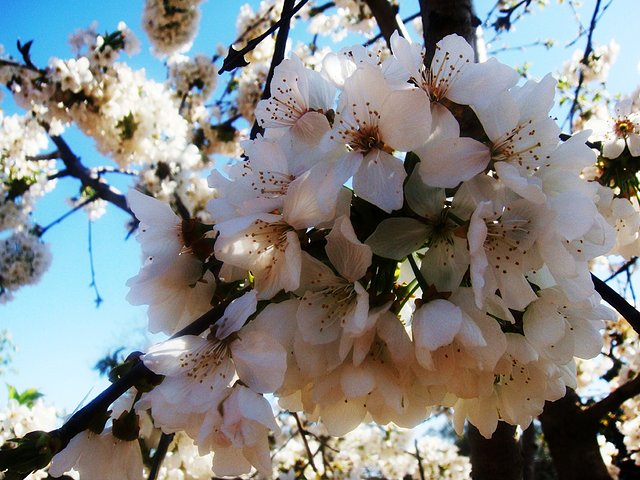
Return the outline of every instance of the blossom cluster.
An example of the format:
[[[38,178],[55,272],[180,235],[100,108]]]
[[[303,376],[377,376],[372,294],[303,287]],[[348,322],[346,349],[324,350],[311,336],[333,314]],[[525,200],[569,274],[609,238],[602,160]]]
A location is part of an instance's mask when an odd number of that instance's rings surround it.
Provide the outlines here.
[[[149,305],[150,330],[173,334],[226,297],[227,305],[220,319],[201,335],[182,335],[154,346],[142,357],[146,366],[165,380],[135,403],[139,411],[150,410],[155,425],[167,433],[185,431],[203,454],[213,450],[212,469],[218,475],[235,475],[250,471],[271,472],[267,432],[279,430],[264,394],[275,393],[280,407],[321,421],[330,435],[345,435],[366,421],[412,427],[421,422],[436,405],[453,406],[456,430],[461,431],[466,418],[489,437],[500,420],[527,427],[546,402],[563,397],[566,388],[576,386],[574,357],[591,358],[601,351],[603,319],[614,319],[593,288],[588,268],[589,260],[609,252],[616,242],[616,232],[599,211],[600,185],[580,176],[596,159],[583,133],[560,143],[558,126],[549,116],[556,82],[550,77],[517,85],[518,73],[494,60],[474,64],[472,48],[456,34],[442,39],[429,66],[425,66],[423,49],[394,34],[391,55],[383,60],[375,52],[356,46],[325,56],[321,71],[310,70],[296,57],[283,61],[274,74],[271,99],[259,101],[254,114],[265,135],[243,142],[245,158],[208,177],[212,197],[206,206],[213,226],[179,218],[167,205],[131,190],[130,206],[141,221],[139,239],[145,260],[139,274],[129,281],[131,302]],[[465,120],[470,112],[478,122]]]

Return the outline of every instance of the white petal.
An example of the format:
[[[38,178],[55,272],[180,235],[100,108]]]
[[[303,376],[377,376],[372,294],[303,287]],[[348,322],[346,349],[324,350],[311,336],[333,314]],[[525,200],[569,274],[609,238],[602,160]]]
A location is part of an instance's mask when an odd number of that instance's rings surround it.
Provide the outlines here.
[[[431,111],[428,98],[422,90],[414,89],[410,90],[397,90],[390,93],[383,104],[378,125],[383,141],[395,150],[409,151],[423,144],[427,139],[431,130]]]
[[[450,344],[460,329],[462,322],[462,312],[459,307],[445,300],[437,299],[423,305],[414,313],[412,327],[413,333],[413,337],[417,347],[424,348],[428,350],[433,351],[442,346]]]
[[[250,330],[239,333],[239,339],[231,343],[231,353],[239,378],[252,390],[259,393],[273,392],[282,384],[286,367],[286,353],[282,346],[273,338],[265,332]]]
[[[371,265],[372,253],[370,246],[364,244],[359,241],[348,217],[342,216],[335,220],[333,228],[327,238],[326,252],[332,264],[341,275],[352,283],[365,275],[367,268]]]
[[[239,330],[250,316],[256,311],[257,303],[257,295],[255,290],[251,290],[240,297],[232,301],[226,309],[222,317],[216,323],[216,337],[221,340],[225,339],[229,335]]]
[[[342,389],[347,399],[355,398],[369,394],[375,386],[375,378],[372,371],[370,369],[362,368],[358,368],[349,365],[345,365],[342,370],[340,380]]]
[[[353,185],[355,193],[362,198],[377,206],[386,212],[390,212],[401,208],[403,203],[403,184],[406,174],[401,160],[379,149],[374,149],[365,156],[361,165],[353,178]]]
[[[470,179],[485,169],[490,159],[489,149],[483,144],[471,138],[463,137],[429,142],[414,152],[420,156],[419,172],[424,183],[432,187],[451,188],[455,187],[462,182]]]

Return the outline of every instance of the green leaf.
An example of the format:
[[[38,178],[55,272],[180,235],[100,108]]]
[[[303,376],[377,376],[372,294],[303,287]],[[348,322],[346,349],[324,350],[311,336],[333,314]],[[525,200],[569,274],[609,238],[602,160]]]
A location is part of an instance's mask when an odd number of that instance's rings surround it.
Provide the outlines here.
[[[33,403],[39,398],[43,397],[44,395],[34,388],[28,388],[20,394],[14,386],[8,385],[8,395],[9,399],[16,400],[19,404],[28,406],[29,408],[33,407]]]

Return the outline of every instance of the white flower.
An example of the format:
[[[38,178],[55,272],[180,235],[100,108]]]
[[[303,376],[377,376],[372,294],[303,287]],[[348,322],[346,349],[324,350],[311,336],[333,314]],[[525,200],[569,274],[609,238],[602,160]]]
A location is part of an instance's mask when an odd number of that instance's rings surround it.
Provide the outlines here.
[[[278,129],[289,132],[293,143],[303,143],[310,147],[316,147],[324,134],[330,130],[330,124],[325,114],[333,108],[336,89],[321,73],[305,68],[300,59],[295,56],[290,59],[283,60],[276,68],[271,86],[271,98],[259,102],[255,111],[256,118],[260,125],[265,128],[271,133]]]
[[[176,416],[182,413],[204,412],[216,406],[224,395],[227,387],[233,380],[236,372],[242,381],[257,392],[270,392],[278,388],[282,381],[285,364],[285,352],[267,333],[255,328],[241,329],[244,323],[255,311],[257,301],[256,292],[252,290],[232,302],[207,338],[190,335],[181,336],[153,346],[142,358],[146,366],[154,372],[165,376],[163,383],[144,396],[151,405],[157,400],[170,404]]]
[[[424,143],[431,129],[431,117],[428,99],[418,89],[402,90],[391,90],[379,68],[364,64],[355,71],[345,82],[344,89],[340,97],[338,110],[331,138],[337,142],[343,142],[362,162],[353,178],[354,191],[359,196],[388,212],[399,209],[403,202],[403,182],[406,176],[402,161],[392,154],[393,150],[409,151]]]
[[[508,203],[507,207],[488,201],[480,203],[472,215],[468,233],[468,238],[471,261],[470,274],[478,308],[482,307],[487,296],[499,289],[501,296],[509,307],[521,311],[531,302],[537,298],[532,288],[525,278],[525,273],[540,266],[540,261],[531,248],[542,231],[542,219],[537,206],[523,199]]]
[[[306,342],[314,344],[325,344],[338,339],[345,332],[352,336],[360,336],[366,328],[369,310],[369,297],[364,288],[357,280],[363,277],[371,262],[372,255],[370,247],[358,241],[348,218],[343,216],[337,219],[331,232],[327,238],[326,252],[334,268],[340,273],[341,277],[336,276],[329,267],[307,254],[303,257],[302,286],[303,295],[296,315],[300,332]]]
[[[210,412],[204,421],[198,443],[214,451],[213,464],[213,470],[218,476],[237,475],[250,472],[252,466],[264,475],[271,475],[271,460],[268,434],[270,430],[277,434],[279,430],[274,418],[270,404],[264,397],[247,388],[237,384],[221,405],[220,412],[216,410]],[[215,432],[207,435],[206,431]]]
[[[420,46],[411,44],[396,32],[391,37],[391,44],[394,57],[408,73],[412,83],[425,91],[433,103],[447,99],[462,105],[481,104],[489,101],[500,92],[512,86],[517,82],[518,76],[516,71],[492,59],[484,63],[473,63],[474,53],[472,48],[461,36],[454,34],[446,36],[436,44],[436,51],[429,67],[424,66],[424,53]]]
[[[132,189],[127,196],[132,209],[141,223],[136,238],[140,242],[145,261],[139,273],[126,282],[130,289],[126,299],[133,305],[148,304],[149,331],[172,334],[211,308],[210,301],[217,284],[211,272],[205,274],[202,262],[188,250],[183,231],[184,226],[182,221],[171,209],[169,205]]]
[[[626,145],[633,157],[640,156],[640,113],[633,110],[633,103],[631,98],[626,98],[618,102],[615,107],[615,114],[605,121],[600,120],[596,118],[586,123],[585,128],[594,129],[592,136],[603,140],[602,151],[603,156],[607,158],[614,159],[621,155]]]
[[[54,477],[59,477],[72,469],[78,472],[83,480],[139,480],[143,470],[142,455],[137,441],[125,441],[115,438],[108,428],[100,434],[96,434],[87,430],[80,433],[73,437],[67,446],[53,458],[52,463],[48,470],[49,474]]]

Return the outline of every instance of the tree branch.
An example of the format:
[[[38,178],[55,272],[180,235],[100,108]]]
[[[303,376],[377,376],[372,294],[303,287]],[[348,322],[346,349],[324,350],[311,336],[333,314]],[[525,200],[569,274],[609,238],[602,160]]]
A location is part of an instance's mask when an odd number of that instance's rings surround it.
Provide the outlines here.
[[[397,9],[390,3],[386,0],[364,0],[371,11],[378,25],[381,34],[385,39],[389,47],[390,45],[390,38],[394,31],[401,31],[400,27],[397,20]]]
[[[475,29],[481,23],[474,12],[471,0],[420,0],[421,14],[423,26],[423,35],[426,52],[425,57],[425,65],[429,66],[436,51],[436,43],[447,35],[454,33],[461,35],[476,51]]]
[[[259,43],[270,35],[283,25],[286,21],[288,23],[293,16],[306,4],[308,0],[301,0],[291,11],[289,15],[285,17],[284,12],[280,20],[272,25],[267,31],[255,38],[249,41],[245,47],[240,50],[235,50],[231,45],[229,48],[229,52],[227,56],[224,60],[222,66],[218,72],[218,74],[222,74],[223,72],[230,71],[236,68],[248,65],[248,62],[244,59],[244,55],[254,49]]]
[[[367,47],[373,44],[378,40],[383,37],[383,33],[379,33],[379,34],[366,41],[363,45],[363,46]],[[402,24],[405,24],[411,21],[420,16],[420,12],[411,15],[403,19],[402,20]],[[402,29],[398,29],[401,35],[403,34]]]
[[[65,447],[73,437],[88,428],[96,415],[106,411],[111,404],[133,386],[144,380],[153,380],[159,378],[156,374],[147,368],[139,358],[129,371],[112,384],[87,405],[73,414],[62,427],[51,432],[51,435],[57,437],[60,441],[59,451]],[[175,338],[186,335],[199,335],[222,317],[227,306],[234,300],[249,290],[247,286],[218,304],[206,313],[175,334],[170,338]]]
[[[148,480],[156,480],[158,474],[163,460],[174,437],[174,434],[168,434],[162,433],[162,434],[157,446],[156,451],[153,457],[153,463],[149,473]]]
[[[515,439],[515,426],[499,421],[495,432],[490,439],[485,439],[474,425],[468,423],[467,434],[471,451],[470,455],[472,464],[472,470],[471,475],[473,480],[522,480],[522,458],[519,446]]]
[[[584,415],[591,419],[593,421],[598,421],[604,418],[609,413],[613,412],[623,404],[627,400],[640,394],[640,375],[636,375],[633,379],[622,385],[613,391],[603,399],[593,404],[584,410]]]
[[[603,281],[591,273],[591,276],[595,289],[609,305],[611,305],[631,326],[637,333],[640,333],[640,312],[626,301],[625,299],[612,288]]]
[[[116,206],[130,215],[135,219],[135,216],[128,206],[125,196],[100,178],[95,176],[90,169],[83,165],[80,160],[73,152],[63,138],[59,136],[52,135],[51,138],[58,150],[61,159],[65,166],[65,170],[66,175],[79,179],[84,187],[90,187],[96,194],[100,198]]]
[[[267,99],[271,96],[270,85],[272,81],[276,67],[281,63],[285,56],[286,44],[288,37],[290,26],[290,21],[294,13],[294,0],[284,0],[282,15],[280,20],[281,24],[277,35],[274,50],[274,54],[271,61],[270,67],[262,94],[261,99]],[[265,131],[255,120],[250,135],[250,139],[255,139],[258,134],[263,134]]]
[[[592,37],[597,23],[598,13],[601,4],[601,0],[597,0],[591,20],[587,38],[587,42],[583,56],[580,63],[588,67],[589,60],[589,56],[593,50]],[[568,115],[565,121],[569,123],[569,129],[573,132],[573,118],[579,105],[579,95],[584,82],[584,73],[583,69],[579,69],[578,83],[574,91],[574,98]]]

